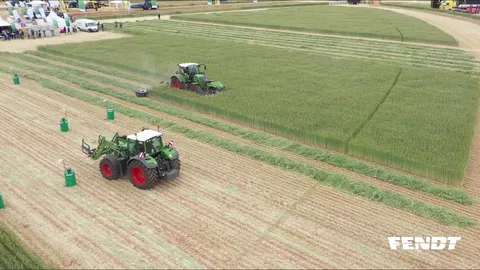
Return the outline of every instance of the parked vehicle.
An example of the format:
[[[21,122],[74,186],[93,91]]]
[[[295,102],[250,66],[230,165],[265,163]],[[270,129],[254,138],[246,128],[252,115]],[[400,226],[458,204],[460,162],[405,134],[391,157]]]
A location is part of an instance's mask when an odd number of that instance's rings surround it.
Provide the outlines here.
[[[80,31],[93,32],[98,32],[98,27],[95,21],[88,19],[79,19],[74,22]]]

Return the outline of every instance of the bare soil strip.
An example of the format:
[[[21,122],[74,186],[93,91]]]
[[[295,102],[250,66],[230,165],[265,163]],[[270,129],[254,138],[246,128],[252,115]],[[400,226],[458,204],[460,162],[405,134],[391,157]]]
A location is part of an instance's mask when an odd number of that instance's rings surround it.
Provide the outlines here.
[[[81,137],[94,143],[98,134],[110,135],[117,131],[130,134],[146,124],[118,114],[114,122],[105,120],[106,110],[39,87],[25,79],[20,86],[11,86],[10,77],[1,75],[0,97],[4,104],[0,109],[1,122],[0,137],[3,146],[1,158],[4,165],[0,185],[8,207],[2,211],[2,222],[12,229],[32,248],[38,247],[37,243],[48,243],[39,252],[41,256],[59,267],[70,268],[130,268],[149,267],[230,268],[234,267],[261,268],[265,267],[282,268],[356,267],[373,268],[475,268],[478,264],[479,228],[461,229],[451,228],[404,212],[386,207],[318,185],[313,181],[185,138],[179,134],[165,134],[167,140],[173,139],[182,155],[182,173],[179,179],[161,184],[147,192],[136,189],[126,180],[108,181],[102,178],[98,171],[98,162],[87,159],[80,150]],[[392,251],[388,249],[387,237],[405,235],[459,235],[463,237],[456,250],[445,252],[424,252]],[[62,157],[77,171],[78,187],[64,188],[63,169],[55,161]],[[68,108],[71,132],[60,133],[58,121],[64,107]],[[24,212],[22,226],[18,226],[18,210]]]

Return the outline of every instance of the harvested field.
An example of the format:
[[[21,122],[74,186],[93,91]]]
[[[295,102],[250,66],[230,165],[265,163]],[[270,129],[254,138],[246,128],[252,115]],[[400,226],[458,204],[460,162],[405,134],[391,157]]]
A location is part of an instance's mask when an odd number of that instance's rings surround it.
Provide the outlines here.
[[[2,223],[17,233],[22,240],[49,262],[61,268],[105,268],[109,267],[132,268],[154,267],[221,268],[241,267],[252,268],[316,268],[320,267],[401,268],[457,267],[474,268],[477,264],[475,242],[479,240],[478,229],[454,229],[396,210],[388,208],[317,185],[314,181],[190,140],[178,134],[166,134],[167,138],[174,140],[182,156],[182,173],[179,179],[158,186],[150,192],[138,191],[127,181],[106,181],[98,173],[98,162],[88,160],[78,148],[82,137],[93,143],[98,134],[112,134],[116,131],[127,132],[141,128],[145,123],[118,115],[114,122],[105,121],[105,110],[41,88],[25,79],[19,87],[7,86],[6,76],[2,75],[1,99],[7,102],[0,110],[2,124],[8,121],[13,124],[3,127],[0,136],[3,145],[2,162],[9,171],[1,171],[2,178],[7,180],[1,182],[9,207],[2,211]],[[394,235],[460,235],[464,238],[453,252],[443,253],[394,252],[387,249],[386,237]],[[77,171],[78,187],[64,188],[63,169],[55,161],[62,157]],[[64,107],[68,108],[71,129],[70,133],[60,133],[58,123]],[[18,167],[19,162],[31,164],[27,167]],[[22,217],[17,215],[18,211],[29,214]],[[214,162],[207,162],[211,156],[217,157]],[[33,151],[43,154],[34,156],[29,154]],[[18,147],[27,143],[31,148]],[[18,107],[25,108],[20,112],[15,112]]]

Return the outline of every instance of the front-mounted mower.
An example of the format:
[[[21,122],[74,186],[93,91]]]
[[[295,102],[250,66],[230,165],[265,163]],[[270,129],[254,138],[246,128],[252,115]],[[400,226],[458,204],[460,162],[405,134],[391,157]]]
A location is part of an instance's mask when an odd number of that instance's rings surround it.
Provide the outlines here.
[[[183,63],[178,65],[179,69],[173,72],[173,76],[171,78],[171,87],[180,89],[189,90],[197,93],[202,95],[211,94],[217,94],[225,88],[224,84],[218,81],[213,81],[208,78],[205,74],[206,69],[206,65],[202,64],[192,63]]]
[[[136,187],[142,189],[148,189],[153,187],[155,183],[163,179],[170,180],[179,177],[180,165],[179,153],[173,146],[173,142],[170,142],[166,145],[163,144],[163,135],[161,132],[143,128],[141,132],[126,136],[120,136],[117,132],[109,142],[104,136],[99,135],[99,140],[97,148],[91,149],[89,145],[82,139],[82,152],[86,154],[95,161],[103,156],[99,165],[100,171],[104,178],[111,180],[115,180],[120,178],[127,174],[132,184]]]

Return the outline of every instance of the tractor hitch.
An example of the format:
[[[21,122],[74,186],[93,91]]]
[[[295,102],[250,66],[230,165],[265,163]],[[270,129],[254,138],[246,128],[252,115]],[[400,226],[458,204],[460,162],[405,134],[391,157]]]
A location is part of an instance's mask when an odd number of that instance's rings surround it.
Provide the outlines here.
[[[94,148],[95,149],[90,149],[90,148],[89,144],[84,141],[84,139],[82,139],[82,152],[87,155],[90,156],[92,156],[95,152],[96,149]]]

